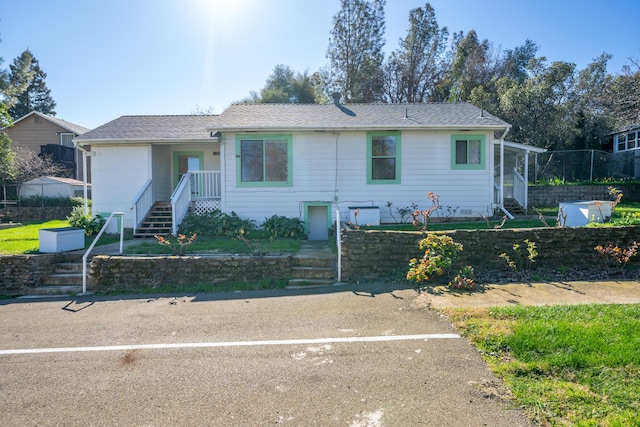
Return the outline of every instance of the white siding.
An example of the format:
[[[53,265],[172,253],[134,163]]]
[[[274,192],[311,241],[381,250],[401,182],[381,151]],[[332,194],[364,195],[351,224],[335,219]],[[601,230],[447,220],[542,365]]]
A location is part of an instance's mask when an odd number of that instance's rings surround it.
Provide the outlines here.
[[[131,146],[101,146],[93,145],[91,150],[96,153],[92,160],[92,175],[94,184],[92,186],[92,210],[93,214],[121,211],[125,212],[125,220],[124,224],[126,228],[133,228],[134,217],[131,208],[131,202],[146,181],[151,178],[151,145]],[[110,227],[108,231],[112,232],[116,231],[116,227]]]
[[[485,161],[486,167],[482,170],[451,170],[451,133],[445,132],[431,133],[411,131],[404,131],[401,135],[401,184],[366,184],[366,132],[316,133],[293,133],[293,187],[236,188],[236,154],[235,135],[225,135],[225,209],[229,214],[232,210],[242,217],[251,218],[259,222],[274,214],[304,218],[304,202],[332,202],[332,212],[340,208],[342,220],[348,220],[348,206],[380,206],[381,222],[393,222],[386,204],[390,201],[392,214],[399,220],[397,209],[410,206],[414,203],[424,210],[432,205],[427,199],[427,192],[433,192],[440,195],[440,203],[446,208],[457,209],[456,216],[477,217],[491,210],[493,168],[490,133],[486,133]]]

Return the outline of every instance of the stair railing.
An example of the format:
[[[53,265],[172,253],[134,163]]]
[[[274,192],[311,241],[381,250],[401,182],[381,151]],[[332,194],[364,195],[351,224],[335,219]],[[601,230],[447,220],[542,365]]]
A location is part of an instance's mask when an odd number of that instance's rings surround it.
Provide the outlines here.
[[[178,185],[171,196],[172,214],[172,234],[177,236],[177,229],[179,224],[186,214],[191,204],[191,179],[192,173],[187,171],[182,177]]]
[[[135,234],[138,228],[153,205],[154,202],[152,188],[152,179],[147,180],[138,193],[134,198],[132,202],[134,213],[134,222],[133,233]]]
[[[96,244],[98,240],[102,235],[108,226],[110,222],[115,215],[120,216],[120,241],[119,254],[123,254],[124,230],[124,212],[114,212],[110,214],[110,215],[96,237],[91,244],[83,256],[83,286],[82,295],[85,295],[87,292],[87,259],[90,253]]]

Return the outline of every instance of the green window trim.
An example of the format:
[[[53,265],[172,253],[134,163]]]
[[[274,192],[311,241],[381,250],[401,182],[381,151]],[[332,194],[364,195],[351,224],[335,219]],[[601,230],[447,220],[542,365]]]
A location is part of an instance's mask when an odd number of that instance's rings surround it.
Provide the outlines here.
[[[202,170],[204,169],[204,152],[200,151],[173,151],[173,188],[176,188],[179,182],[179,157],[199,157],[199,169]]]
[[[236,136],[236,183],[237,187],[289,187],[293,186],[293,162],[292,135],[288,134],[242,134]],[[242,141],[262,142],[262,180],[250,181],[243,181],[242,162]],[[286,180],[267,180],[269,172],[265,152],[265,141],[286,143],[287,168],[286,173]]]
[[[451,169],[456,170],[482,170],[486,169],[486,135],[476,134],[465,134],[461,135],[451,135]],[[459,147],[461,147],[460,143],[466,143],[466,153],[463,152],[465,160],[465,162],[458,162]],[[477,155],[471,151],[471,148],[475,146],[478,141],[479,143],[479,162],[469,163],[469,159],[477,158]]]
[[[367,132],[366,161],[367,184],[401,184],[401,133],[397,131],[377,131],[375,132]],[[379,178],[375,177],[376,173],[381,173],[376,171],[374,167],[374,163],[384,164],[386,160],[387,166],[393,163],[393,178]],[[381,138],[387,138],[392,137],[394,140],[393,150],[389,153],[380,153],[378,148],[373,146],[381,141]]]

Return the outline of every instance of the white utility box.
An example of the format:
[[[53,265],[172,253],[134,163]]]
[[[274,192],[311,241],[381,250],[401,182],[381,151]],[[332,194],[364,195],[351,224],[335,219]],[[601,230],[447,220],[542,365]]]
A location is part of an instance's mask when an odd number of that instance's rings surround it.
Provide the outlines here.
[[[612,201],[579,201],[560,202],[559,207],[559,218],[560,224],[569,227],[573,227],[584,226],[591,222],[603,222],[610,219],[612,212]],[[566,214],[566,222],[562,223]]]
[[[350,212],[350,223],[356,225],[362,226],[369,225],[380,225],[380,211],[379,207],[371,206],[354,206],[348,208]]]
[[[42,253],[48,253],[68,251],[80,249],[83,249],[85,245],[85,234],[83,228],[68,227],[64,228],[39,229],[39,241],[40,245],[39,250]]]

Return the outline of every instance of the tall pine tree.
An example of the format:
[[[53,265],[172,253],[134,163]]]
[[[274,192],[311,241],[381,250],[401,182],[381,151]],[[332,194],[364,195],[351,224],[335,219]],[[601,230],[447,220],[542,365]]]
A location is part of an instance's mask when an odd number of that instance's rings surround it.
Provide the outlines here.
[[[9,107],[9,113],[15,120],[33,111],[37,111],[49,115],[55,115],[54,107],[57,105],[51,96],[51,91],[45,84],[46,74],[40,67],[38,61],[32,54],[28,48],[18,57],[14,61],[10,66],[9,85],[10,96]]]
[[[339,92],[346,102],[374,102],[383,100],[383,72],[382,68],[384,56],[382,49],[384,45],[385,20],[384,15],[385,0],[341,0],[341,10],[334,16],[327,56],[330,61],[327,79],[327,85],[330,92]]]

